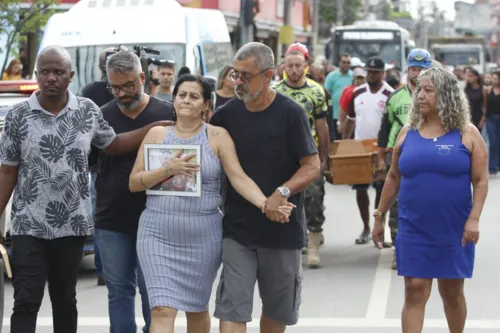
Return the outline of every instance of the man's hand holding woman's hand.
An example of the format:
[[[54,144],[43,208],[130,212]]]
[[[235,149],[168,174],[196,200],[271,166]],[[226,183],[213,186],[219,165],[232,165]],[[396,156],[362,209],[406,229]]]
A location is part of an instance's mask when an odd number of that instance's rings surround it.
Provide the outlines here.
[[[274,222],[285,223],[289,222],[289,217],[296,206],[292,203],[287,201],[287,198],[283,197],[279,192],[275,191],[266,201],[262,203],[261,208],[262,213],[266,214],[267,217]]]

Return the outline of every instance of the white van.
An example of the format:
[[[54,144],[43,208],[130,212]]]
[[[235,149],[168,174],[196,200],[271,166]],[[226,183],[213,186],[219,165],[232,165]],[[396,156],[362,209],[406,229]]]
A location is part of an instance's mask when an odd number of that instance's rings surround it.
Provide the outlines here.
[[[189,67],[192,73],[216,77],[221,69],[232,62],[233,52],[225,18],[219,10],[184,8],[175,0],[81,0],[67,12],[53,15],[46,25],[40,49],[50,45],[59,45],[65,47],[71,54],[76,75],[70,87],[73,92],[80,93],[84,86],[101,78],[98,63],[99,55],[105,48],[123,45],[129,49],[136,45],[152,47],[160,51],[160,56],[152,57],[175,61],[177,71],[183,66]]]

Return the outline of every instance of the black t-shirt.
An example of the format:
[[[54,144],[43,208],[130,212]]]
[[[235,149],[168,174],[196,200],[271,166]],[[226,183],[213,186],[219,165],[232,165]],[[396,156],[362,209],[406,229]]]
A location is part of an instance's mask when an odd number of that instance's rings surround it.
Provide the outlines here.
[[[113,100],[114,96],[111,94],[107,88],[107,83],[103,81],[98,81],[89,84],[82,89],[82,97],[86,97],[93,101],[96,105],[100,107]],[[92,150],[92,151],[88,158],[91,172],[94,172],[98,161],[97,150]]]
[[[466,87],[465,91],[470,105],[471,118],[473,123],[478,124],[481,119],[483,115],[483,88],[484,87],[480,86],[476,89],[470,87]]]
[[[227,103],[232,97],[229,98],[221,96],[217,94],[216,97],[216,101],[215,105],[214,110],[223,105]]]
[[[330,141],[332,142],[335,140],[342,139],[340,138],[336,138],[335,135],[336,124],[333,119],[333,106],[332,97],[330,93],[327,89],[323,88],[324,90],[328,106],[327,113],[327,118],[326,116],[328,127],[329,127],[330,137]]]
[[[107,83],[103,81],[98,81],[89,84],[82,89],[82,96],[91,99],[97,106],[101,107],[115,98],[107,88]]]
[[[125,234],[136,235],[140,216],[145,208],[146,198],[145,192],[131,193],[129,189],[129,177],[137,156],[137,151],[119,156],[111,156],[99,149],[99,168],[95,182],[96,194],[95,228],[127,233]],[[166,120],[172,120],[173,114],[172,103],[151,97],[149,103],[139,116],[135,119],[128,118],[121,112],[115,100],[102,107],[103,116],[117,134],[136,130],[157,121]]]
[[[300,167],[300,159],[306,156],[318,153],[311,131],[308,119],[304,110],[295,102],[282,94],[278,93],[274,101],[266,110],[259,112],[249,112],[242,101],[236,98],[230,100],[216,111],[209,122],[214,125],[224,127],[233,138],[240,163],[247,175],[253,179],[267,197],[292,177]],[[305,246],[306,226],[304,208],[304,196],[302,192],[292,196],[289,200],[297,206],[290,217],[290,222],[284,224],[271,221],[256,207],[239,195],[228,181],[225,206],[224,227],[224,237],[230,238],[249,248],[255,246],[269,248],[299,249]]]

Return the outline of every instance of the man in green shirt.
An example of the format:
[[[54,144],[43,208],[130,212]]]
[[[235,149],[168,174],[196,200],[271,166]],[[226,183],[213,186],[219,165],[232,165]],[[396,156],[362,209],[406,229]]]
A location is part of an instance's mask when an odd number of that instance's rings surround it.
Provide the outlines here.
[[[324,84],[324,88],[330,93],[332,97],[333,115],[334,124],[337,124],[339,118],[339,110],[340,108],[339,103],[340,97],[344,89],[352,84],[353,76],[351,68],[351,56],[346,53],[341,55],[338,69],[331,73],[327,76]],[[337,125],[336,125],[332,131],[335,135],[335,139],[339,140],[343,137],[337,130]]]
[[[407,118],[413,102],[412,95],[416,88],[418,77],[421,71],[428,69],[431,65],[431,57],[428,51],[424,49],[412,49],[408,55],[407,61],[408,65],[407,78],[407,85],[393,92],[387,101],[386,106],[386,112],[383,118],[381,128],[379,132],[378,143],[379,148],[378,152],[379,170],[388,170],[386,162],[390,163],[391,153],[398,135],[403,126],[407,123]],[[397,233],[398,221],[398,208],[397,198],[390,211],[389,224],[391,232],[391,237],[394,245]],[[395,251],[394,253],[392,268],[396,269]]]

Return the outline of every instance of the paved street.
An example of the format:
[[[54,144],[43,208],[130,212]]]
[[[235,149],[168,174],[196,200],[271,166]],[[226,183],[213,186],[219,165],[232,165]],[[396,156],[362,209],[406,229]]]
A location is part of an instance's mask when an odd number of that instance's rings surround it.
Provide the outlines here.
[[[353,244],[361,229],[354,194],[347,186],[328,186],[326,199],[327,211],[327,219],[325,231],[326,243],[322,248],[322,268],[317,270],[304,269],[303,299],[301,309],[301,319],[298,325],[286,331],[293,333],[341,333],[363,333],[369,330],[373,333],[393,333],[400,332],[400,312],[403,301],[403,282],[390,267],[392,250],[377,251],[372,245],[359,246]],[[468,299],[469,313],[466,332],[482,333],[489,332],[500,332],[500,252],[497,246],[500,233],[500,221],[497,203],[500,196],[500,179],[490,181],[490,192],[481,223],[481,238],[477,252],[474,278],[466,283],[466,294]],[[92,271],[92,257],[86,257],[84,263],[83,272],[78,284],[79,317],[79,333],[101,333],[108,332],[106,287],[98,287]],[[444,315],[437,290],[435,288],[428,306],[424,333],[442,333],[447,332]],[[39,315],[39,333],[52,332],[51,323],[51,308],[47,293]],[[6,289],[6,311],[4,321],[4,333],[8,332],[8,328],[12,306],[12,286],[7,282]],[[177,332],[185,332],[186,323],[183,314],[179,314]],[[256,291],[254,310],[254,319],[259,317],[261,304]],[[258,333],[258,319],[249,324],[249,333]],[[218,332],[218,321],[214,319],[212,332]],[[137,308],[137,321],[141,322],[139,305]],[[214,308],[213,301],[210,307],[212,313]]]

